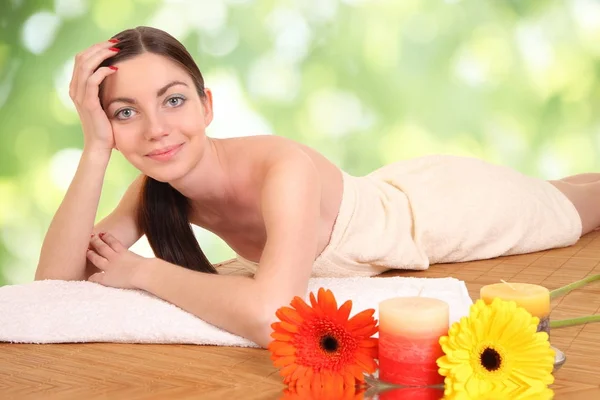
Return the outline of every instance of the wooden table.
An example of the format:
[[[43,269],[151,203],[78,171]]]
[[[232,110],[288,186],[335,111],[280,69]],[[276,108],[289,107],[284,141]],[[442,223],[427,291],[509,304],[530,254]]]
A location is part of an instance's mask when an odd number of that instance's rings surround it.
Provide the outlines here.
[[[266,350],[188,345],[153,345],[101,343],[35,345],[1,343],[0,348],[0,399],[89,399],[93,398],[116,399],[271,399],[280,399],[283,387],[276,370],[272,365]],[[571,247],[532,254],[459,264],[436,265],[425,271],[411,271],[387,273],[382,276],[455,277],[465,281],[473,299],[477,299],[480,287],[500,280],[536,283],[553,289],[592,274],[600,274],[600,233],[593,232]],[[555,375],[555,382],[552,386],[557,399],[600,399],[600,323],[552,330],[552,344],[566,353],[567,362]],[[561,319],[600,313],[600,282],[596,282],[552,302],[552,319]],[[232,269],[223,273],[239,273]]]

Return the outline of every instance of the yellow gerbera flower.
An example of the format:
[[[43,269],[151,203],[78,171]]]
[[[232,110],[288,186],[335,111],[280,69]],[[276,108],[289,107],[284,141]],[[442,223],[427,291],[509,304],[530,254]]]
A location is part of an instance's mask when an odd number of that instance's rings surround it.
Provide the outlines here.
[[[515,391],[524,388],[530,393],[542,393],[555,380],[552,374],[555,354],[551,347],[546,332],[536,332],[539,318],[533,316],[523,308],[517,306],[514,301],[506,301],[496,298],[489,306],[481,299],[471,306],[470,315],[453,324],[449,330],[448,335],[440,338],[440,344],[445,355],[437,360],[440,375],[445,376],[445,395],[455,397],[464,394],[470,398],[478,398],[482,395],[496,391]]]

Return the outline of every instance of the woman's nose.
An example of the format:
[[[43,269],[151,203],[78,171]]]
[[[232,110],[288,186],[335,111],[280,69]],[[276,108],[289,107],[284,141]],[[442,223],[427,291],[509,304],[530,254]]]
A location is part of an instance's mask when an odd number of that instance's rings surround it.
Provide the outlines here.
[[[156,116],[149,116],[147,126],[145,130],[145,135],[148,140],[156,140],[168,135],[168,130],[165,123],[161,119],[160,117]]]

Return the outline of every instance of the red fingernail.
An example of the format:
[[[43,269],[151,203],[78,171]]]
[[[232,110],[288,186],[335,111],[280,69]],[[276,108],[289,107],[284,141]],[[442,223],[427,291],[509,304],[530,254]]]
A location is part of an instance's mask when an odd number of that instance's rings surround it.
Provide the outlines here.
[[[109,66],[109,68],[116,71],[117,69],[118,71],[118,68],[114,66],[110,65],[112,66]]]
[[[107,41],[110,41],[108,42],[115,43],[119,43],[119,40],[117,39],[111,39]]]
[[[111,47],[108,49],[115,52],[119,52],[121,50],[115,47]]]

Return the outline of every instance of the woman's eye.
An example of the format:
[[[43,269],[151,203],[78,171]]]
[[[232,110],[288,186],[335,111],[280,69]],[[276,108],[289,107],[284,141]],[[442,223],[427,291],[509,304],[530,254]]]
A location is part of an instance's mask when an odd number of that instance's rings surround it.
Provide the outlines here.
[[[184,101],[185,99],[182,97],[172,97],[167,100],[167,101],[169,105],[173,106],[177,106],[181,105]]]
[[[133,114],[133,110],[129,109],[123,109],[119,111],[114,115],[119,119],[121,119],[121,120],[130,118]]]

